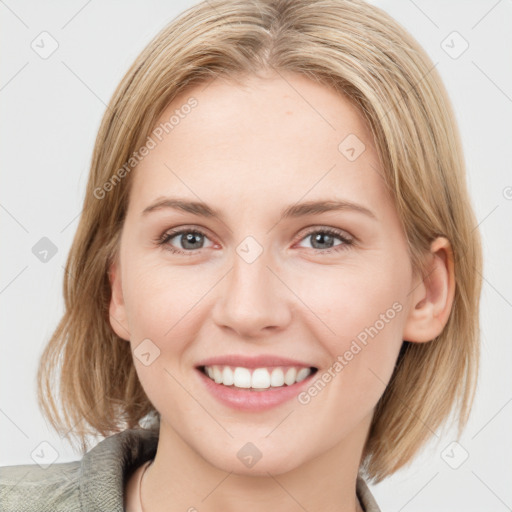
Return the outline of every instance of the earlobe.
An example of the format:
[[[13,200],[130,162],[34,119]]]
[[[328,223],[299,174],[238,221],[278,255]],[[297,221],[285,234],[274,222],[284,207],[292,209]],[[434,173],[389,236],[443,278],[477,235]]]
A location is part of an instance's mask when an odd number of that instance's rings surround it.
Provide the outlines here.
[[[413,342],[427,342],[432,340],[442,332],[448,320],[453,304],[455,289],[455,279],[453,253],[449,241],[444,237],[438,237],[432,242],[430,253],[428,257],[428,272],[418,284],[416,283],[412,293],[411,306],[404,329],[403,340]]]
[[[120,267],[117,259],[111,266],[108,273],[111,290],[111,297],[109,307],[109,316],[110,324],[115,333],[121,338],[127,341],[130,341],[130,333],[128,329],[126,311],[123,294]]]

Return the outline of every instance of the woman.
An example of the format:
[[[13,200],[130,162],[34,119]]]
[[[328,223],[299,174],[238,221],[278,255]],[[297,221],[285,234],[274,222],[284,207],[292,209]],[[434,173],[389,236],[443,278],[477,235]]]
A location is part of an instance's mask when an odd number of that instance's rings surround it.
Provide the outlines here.
[[[216,1],[198,3],[164,28],[134,62],[113,96],[97,136],[82,216],[68,260],[64,285],[66,312],[42,356],[39,372],[41,406],[56,429],[81,440],[84,452],[86,434],[108,436],[78,461],[27,472],[27,466],[1,468],[3,510],[179,510],[310,510],[379,511],[365,481],[379,482],[408,463],[454,409],[462,431],[470,410],[478,366],[478,310],[480,291],[481,247],[465,182],[462,152],[448,97],[429,58],[413,39],[384,12],[361,1]]]

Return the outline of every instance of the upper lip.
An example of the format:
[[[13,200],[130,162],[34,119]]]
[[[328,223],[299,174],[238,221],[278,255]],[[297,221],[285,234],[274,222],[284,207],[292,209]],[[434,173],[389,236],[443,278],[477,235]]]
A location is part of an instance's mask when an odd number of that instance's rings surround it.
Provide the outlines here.
[[[243,356],[241,355],[231,354],[229,355],[217,356],[206,359],[197,364],[198,367],[207,366],[212,366],[216,365],[221,366],[227,366],[251,368],[276,367],[284,366],[303,367],[307,368],[314,367],[313,365],[289,358],[282,357],[275,355]]]

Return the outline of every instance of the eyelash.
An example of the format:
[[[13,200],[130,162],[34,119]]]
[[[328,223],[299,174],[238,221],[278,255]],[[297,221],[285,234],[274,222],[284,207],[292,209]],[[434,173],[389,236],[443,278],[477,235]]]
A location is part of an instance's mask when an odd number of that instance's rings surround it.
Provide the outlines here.
[[[208,238],[207,234],[197,229],[186,228],[175,230],[167,231],[153,242],[164,249],[176,254],[181,254],[191,256],[195,255],[201,249],[185,251],[178,249],[170,245],[168,247],[164,247],[169,241],[178,235],[183,234],[190,233]],[[346,250],[355,245],[355,241],[344,236],[341,231],[330,228],[317,228],[307,232],[298,240],[299,242],[314,234],[321,233],[336,237],[342,241],[343,243],[328,249],[312,249],[319,253],[331,253]]]

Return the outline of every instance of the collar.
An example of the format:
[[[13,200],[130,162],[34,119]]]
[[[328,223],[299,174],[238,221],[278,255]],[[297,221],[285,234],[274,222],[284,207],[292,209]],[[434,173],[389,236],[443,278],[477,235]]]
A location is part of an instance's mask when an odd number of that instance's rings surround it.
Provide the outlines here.
[[[124,491],[126,483],[129,477],[137,467],[155,456],[158,442],[158,431],[145,429],[129,429],[110,436],[101,441],[92,449],[83,456],[80,471],[80,481],[79,490],[81,507],[83,511],[96,510],[109,510],[122,512],[124,508]]]
[[[84,455],[81,462],[79,492],[82,511],[97,510],[109,510],[122,512],[124,508],[124,493],[127,480],[136,469],[146,461],[155,457],[157,448],[159,432],[157,429],[128,429],[108,437],[99,442],[96,446]],[[358,474],[356,489],[358,497],[365,512],[381,512],[367,485],[362,476]]]

